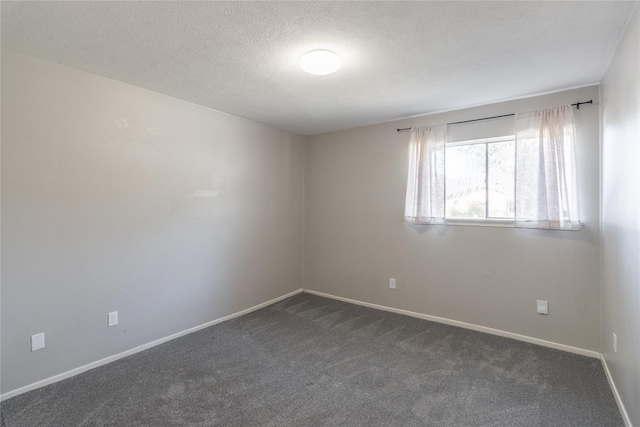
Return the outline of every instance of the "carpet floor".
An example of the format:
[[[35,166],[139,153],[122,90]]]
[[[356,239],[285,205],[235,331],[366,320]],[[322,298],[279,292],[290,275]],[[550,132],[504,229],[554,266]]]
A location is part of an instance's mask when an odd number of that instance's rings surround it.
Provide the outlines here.
[[[624,426],[599,360],[482,333],[367,308],[303,293],[262,309],[191,334],[68,379],[9,399],[0,404],[3,426],[343,426],[565,426]]]

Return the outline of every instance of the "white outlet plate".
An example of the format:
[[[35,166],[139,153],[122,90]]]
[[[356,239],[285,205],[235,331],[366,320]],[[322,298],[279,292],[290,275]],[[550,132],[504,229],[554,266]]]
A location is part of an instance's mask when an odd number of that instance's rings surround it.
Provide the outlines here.
[[[614,332],[613,334],[613,349],[614,353],[617,353],[617,336]]]
[[[396,289],[396,279],[394,278],[390,278],[389,281],[389,288],[392,289]]]
[[[548,315],[548,301],[538,300],[537,301],[537,313],[545,315]]]
[[[35,334],[31,336],[31,352],[36,351],[41,349],[45,347],[45,333],[43,332],[41,333]]]
[[[116,311],[108,313],[108,327],[110,327],[114,326],[118,324],[118,311]]]

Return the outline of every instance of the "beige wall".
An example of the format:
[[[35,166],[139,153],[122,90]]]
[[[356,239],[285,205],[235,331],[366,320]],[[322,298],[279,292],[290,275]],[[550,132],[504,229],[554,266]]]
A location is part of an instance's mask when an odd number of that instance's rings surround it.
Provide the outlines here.
[[[598,86],[592,86],[548,95],[332,133],[307,138],[305,168],[305,288],[362,301],[470,323],[589,350],[600,351],[599,222],[599,127]],[[592,99],[595,103],[574,111],[577,125],[579,181],[584,227],[581,231],[553,231],[463,226],[411,226],[403,222],[408,156],[408,133],[397,133],[396,128],[449,122],[516,112]],[[551,314],[544,316],[536,313],[536,299],[549,300]],[[490,133],[505,121],[479,122],[477,128]],[[397,290],[389,290],[389,277],[397,278]]]
[[[633,426],[640,426],[640,188],[640,6],[635,11],[606,74],[601,87],[602,101],[602,263],[602,315],[603,352],[612,376]],[[618,353],[613,352],[612,338],[614,333],[618,336]]]
[[[2,394],[12,390],[264,302],[302,287],[303,138],[277,129],[39,59],[2,50]],[[45,331],[46,349],[30,353],[29,335]],[[119,310],[120,325],[107,329],[107,312]]]

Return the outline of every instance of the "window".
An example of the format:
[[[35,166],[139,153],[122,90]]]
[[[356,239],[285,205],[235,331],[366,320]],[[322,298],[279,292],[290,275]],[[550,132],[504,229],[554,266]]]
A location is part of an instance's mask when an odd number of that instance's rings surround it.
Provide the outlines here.
[[[460,138],[462,131],[453,136],[447,136],[447,125],[438,125],[412,129],[409,147],[409,168],[405,209],[405,221],[416,224],[433,224],[459,221],[494,222],[509,222],[515,227],[555,229],[580,229],[577,181],[577,169],[575,163],[575,129],[571,105],[564,105],[515,115],[515,135],[502,137],[489,137],[482,139]]]
[[[510,136],[463,141],[446,144],[445,153],[445,204],[446,208],[445,215],[447,219],[466,220],[514,220],[515,210],[515,135]]]

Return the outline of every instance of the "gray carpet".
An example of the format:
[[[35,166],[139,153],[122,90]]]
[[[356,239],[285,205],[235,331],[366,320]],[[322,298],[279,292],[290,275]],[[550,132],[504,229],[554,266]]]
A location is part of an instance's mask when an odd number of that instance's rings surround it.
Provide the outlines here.
[[[276,304],[170,342],[63,381],[7,400],[0,405],[5,426],[336,426],[599,426],[624,426],[599,360],[593,359],[499,337],[367,308],[301,293]]]

